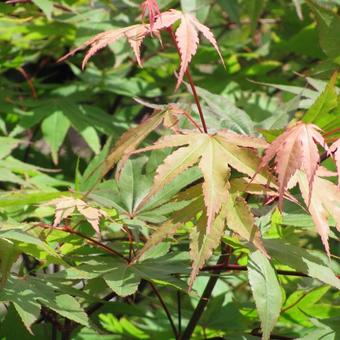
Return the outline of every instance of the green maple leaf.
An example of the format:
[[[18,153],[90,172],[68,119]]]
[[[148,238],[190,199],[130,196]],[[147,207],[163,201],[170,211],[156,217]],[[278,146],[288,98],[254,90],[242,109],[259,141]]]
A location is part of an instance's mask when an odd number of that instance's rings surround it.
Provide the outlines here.
[[[250,148],[264,148],[268,145],[264,140],[253,137],[243,136],[225,130],[214,134],[206,134],[191,132],[163,137],[153,145],[136,151],[135,153],[171,147],[180,147],[167,157],[157,170],[153,185],[149,193],[135,210],[142,209],[149,199],[186,169],[197,164],[204,178],[202,187],[205,210],[206,222],[200,221],[191,235],[191,251],[193,262],[193,270],[189,281],[191,285],[199,270],[211,255],[213,250],[217,247],[222,236],[227,222],[230,229],[252,243],[259,249],[266,254],[260,239],[259,232],[254,224],[254,219],[249,208],[244,200],[235,193],[231,194],[229,177],[232,168],[252,178],[257,172],[260,161],[255,151]],[[159,228],[146,244],[148,250],[163,239],[174,234],[183,221],[176,217]],[[258,184],[267,185],[270,181],[270,176],[264,169],[256,178]]]

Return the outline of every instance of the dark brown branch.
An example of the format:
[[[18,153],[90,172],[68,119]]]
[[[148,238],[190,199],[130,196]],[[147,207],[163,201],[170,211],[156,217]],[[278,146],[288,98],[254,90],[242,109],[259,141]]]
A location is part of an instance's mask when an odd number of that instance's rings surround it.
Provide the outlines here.
[[[215,286],[219,278],[219,275],[211,275],[208,282],[198,304],[195,309],[187,326],[179,340],[188,340],[191,338],[192,334],[202,315],[207,305],[212,293]],[[222,264],[229,264],[231,253],[231,248],[227,246],[227,252],[226,250],[227,255],[223,254],[219,257],[218,261],[216,266],[218,267]],[[219,270],[213,270],[213,274],[214,273],[218,274]]]
[[[178,327],[179,337],[181,336],[182,330],[182,315],[181,310],[182,306],[181,305],[181,291],[179,290],[177,290],[177,301],[178,317]]]
[[[155,286],[150,280],[149,283],[153,291],[159,300],[166,314],[172,329],[176,340],[180,338],[179,337],[177,329],[172,318],[171,314],[166,305],[162,297]]]
[[[235,264],[228,264],[222,263],[224,264],[220,264],[211,266],[207,266],[203,267],[202,271],[212,271],[216,272],[217,271],[219,273],[223,271],[248,271],[247,266],[243,266]],[[300,277],[310,277],[310,276],[302,272],[286,270],[276,270],[277,275],[282,275]],[[340,275],[337,275],[338,278],[340,278]]]
[[[111,292],[102,299],[102,301],[96,303],[92,305],[91,305],[85,309],[85,311],[89,316],[94,313],[102,307],[105,303],[106,302],[110,301],[112,298],[116,297],[116,294],[112,292]]]

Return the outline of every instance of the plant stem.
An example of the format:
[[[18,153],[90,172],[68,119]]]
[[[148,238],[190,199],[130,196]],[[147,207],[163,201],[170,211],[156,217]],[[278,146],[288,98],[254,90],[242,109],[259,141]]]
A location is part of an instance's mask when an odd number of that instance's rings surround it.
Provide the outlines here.
[[[186,72],[186,75],[188,79],[195,101],[200,117],[204,133],[208,133],[208,131],[204,116],[203,112],[195,86],[189,68],[188,68]]]
[[[197,306],[196,307],[188,324],[180,339],[181,340],[189,340],[191,337],[193,332],[201,317],[210,298],[214,288],[219,278],[218,275],[212,275],[209,279],[204,291]],[[217,262],[217,266],[223,263],[229,263],[231,252],[231,248],[227,246],[227,258],[224,253],[220,256]],[[219,272],[216,270],[216,274]]]
[[[172,329],[176,340],[180,338],[179,337],[177,329],[171,316],[170,312],[167,307],[162,297],[155,286],[150,280],[149,283],[153,291],[159,300],[166,314]]]
[[[199,114],[203,129],[204,133],[208,133],[208,131],[203,112],[199,99],[194,82],[190,71],[188,67],[185,73],[192,91],[194,98]],[[178,46],[174,32],[171,26],[168,29],[168,31],[175,47],[176,47],[179,56],[181,59],[181,55],[180,50]]]
[[[248,270],[247,266],[243,266],[235,264],[226,264],[222,263],[224,264],[219,264],[212,266],[206,266],[202,268],[202,271],[212,271],[217,272],[234,270],[235,271],[246,271]],[[276,270],[276,273],[279,275],[293,276],[300,277],[310,277],[310,276],[302,272],[293,271],[287,270]],[[340,278],[340,275],[337,275],[338,278]]]
[[[112,255],[118,256],[125,260],[126,262],[130,261],[123,255],[117,251],[94,239],[82,233],[75,230],[68,226],[64,226],[59,228],[46,224],[40,223],[35,226],[37,226],[46,229],[53,229],[62,231],[66,232],[70,234],[76,235],[84,239],[107,252],[111,254]]]
[[[179,337],[181,336],[182,330],[182,323],[181,306],[181,294],[180,290],[177,290],[177,300],[178,316],[178,327]]]

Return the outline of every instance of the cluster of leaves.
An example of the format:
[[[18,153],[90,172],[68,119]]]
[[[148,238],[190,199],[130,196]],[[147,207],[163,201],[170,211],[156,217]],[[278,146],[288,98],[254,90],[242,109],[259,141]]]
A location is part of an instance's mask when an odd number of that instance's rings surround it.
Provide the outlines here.
[[[1,79],[0,136],[0,338],[71,339],[147,339],[270,338],[272,333],[289,338],[314,339],[337,339],[339,332],[339,265],[336,261],[340,213],[340,99],[337,68],[340,58],[340,18],[337,14],[339,1],[294,0],[290,2],[257,0],[218,1],[202,0],[147,0],[136,3],[125,0],[115,2],[64,0],[11,0],[0,5],[0,40],[9,47],[0,51]],[[87,48],[85,56],[78,52]]]

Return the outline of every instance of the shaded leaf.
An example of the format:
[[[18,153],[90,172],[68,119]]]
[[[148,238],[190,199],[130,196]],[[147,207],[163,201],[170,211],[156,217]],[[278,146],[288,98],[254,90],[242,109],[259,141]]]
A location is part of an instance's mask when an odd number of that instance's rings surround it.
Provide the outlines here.
[[[270,339],[270,335],[280,315],[281,307],[283,303],[283,298],[281,288],[274,268],[266,257],[261,252],[257,251],[250,254],[248,262],[248,276],[253,295],[261,322],[262,336],[264,340]]]
[[[44,137],[51,149],[52,158],[54,163],[58,165],[58,152],[66,136],[66,134],[70,126],[69,120],[65,117],[63,113],[59,111],[54,112],[54,113],[43,120],[41,127]]]

